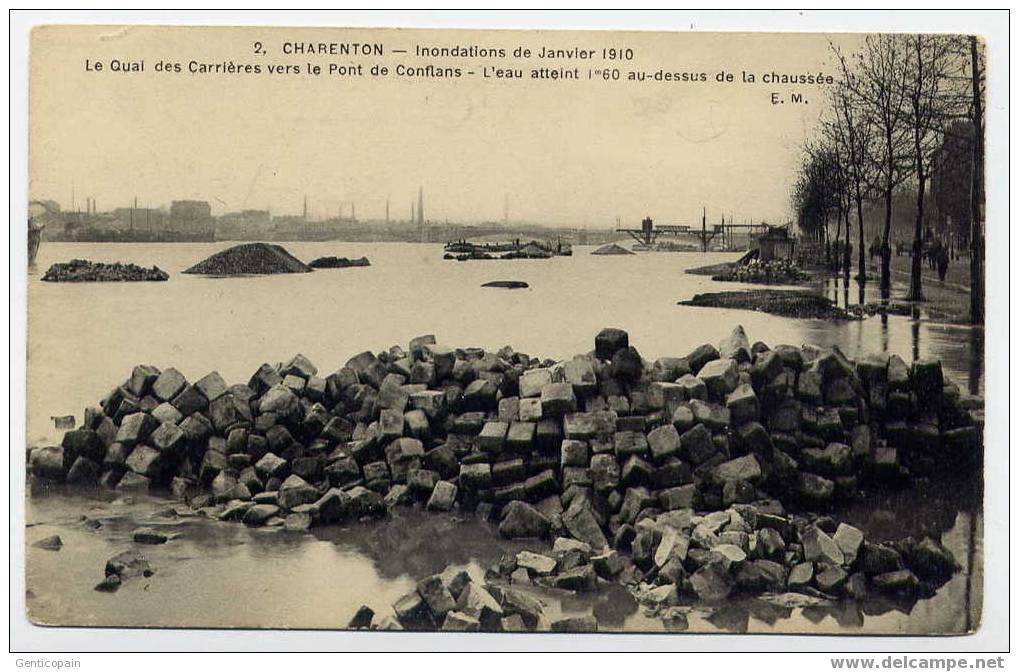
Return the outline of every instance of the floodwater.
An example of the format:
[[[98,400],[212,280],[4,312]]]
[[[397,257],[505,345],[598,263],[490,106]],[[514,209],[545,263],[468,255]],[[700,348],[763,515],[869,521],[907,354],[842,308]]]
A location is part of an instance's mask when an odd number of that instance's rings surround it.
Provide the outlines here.
[[[535,357],[565,358],[592,350],[595,333],[607,325],[626,329],[632,343],[646,359],[684,355],[703,342],[717,343],[741,323],[752,342],[837,345],[851,357],[884,350],[907,360],[929,356],[942,358],[947,375],[964,389],[982,389],[981,371],[972,364],[982,353],[981,331],[890,315],[840,323],[782,317],[758,312],[675,305],[697,293],[740,289],[751,285],[712,282],[709,277],[683,273],[688,268],[734,260],[738,253],[650,253],[622,256],[590,256],[591,247],[577,247],[574,256],[543,260],[443,261],[440,245],[395,243],[285,243],[285,247],[302,261],[328,255],[369,258],[373,266],[274,276],[217,278],[187,275],[180,272],[231,243],[183,244],[98,244],[44,243],[29,278],[28,401],[29,445],[56,438],[50,416],[77,415],[127,378],[135,364],[175,367],[192,381],[215,369],[230,383],[246,382],[260,364],[280,362],[302,352],[323,371],[332,372],[361,350],[378,351],[433,332],[440,342],[456,347],[479,346],[494,350],[508,344]],[[49,283],[38,280],[51,263],[73,259],[157,265],[171,275],[167,282],[119,283]],[[484,282],[509,279],[527,281],[529,289],[481,288]]]
[[[29,278],[28,444],[35,445],[60,440],[50,417],[80,414],[126,378],[137,363],[176,367],[191,380],[217,369],[230,383],[246,381],[259,365],[302,353],[330,373],[359,351],[383,349],[429,332],[449,346],[497,348],[507,344],[533,356],[563,358],[592,349],[594,336],[604,326],[623,327],[645,359],[685,354],[702,342],[718,342],[740,323],[754,342],[837,345],[852,357],[884,349],[908,360],[929,356],[942,358],[947,375],[964,389],[982,392],[981,333],[967,328],[891,315],[841,323],[786,318],[754,312],[675,305],[697,293],[740,289],[742,285],[684,273],[683,269],[735,259],[737,254],[652,253],[627,256],[591,256],[587,247],[574,247],[574,257],[533,260],[455,262],[443,259],[439,245],[294,242],[284,246],[305,262],[319,256],[368,256],[373,266],[264,277],[207,278],[179,272],[230,244],[43,244]],[[297,535],[199,519],[151,519],[167,503],[140,497],[135,503],[112,502],[90,494],[33,495],[27,503],[28,543],[57,532],[66,544],[60,552],[27,548],[28,610],[33,621],[52,624],[342,628],[363,602],[382,612],[418,579],[453,564],[479,574],[502,554],[521,547],[499,539],[488,523],[412,512],[365,529],[355,526]],[[890,495],[846,513],[877,535],[939,534],[965,568],[931,598],[911,605],[841,603],[833,608],[788,609],[753,599],[716,610],[691,608],[687,616],[690,631],[925,633],[965,632],[978,624],[981,600],[981,494],[969,483]],[[151,523],[166,525],[182,534],[164,546],[144,548],[157,574],[129,582],[113,595],[93,591],[107,558],[131,545],[130,530]],[[156,265],[171,274],[163,283],[42,283],[39,278],[49,264],[74,258]],[[663,630],[662,620],[646,617],[621,589],[592,598],[547,599],[551,610],[594,611],[606,629]],[[524,280],[531,288],[520,290],[480,288],[491,280]],[[83,513],[105,521],[96,532],[79,524]]]

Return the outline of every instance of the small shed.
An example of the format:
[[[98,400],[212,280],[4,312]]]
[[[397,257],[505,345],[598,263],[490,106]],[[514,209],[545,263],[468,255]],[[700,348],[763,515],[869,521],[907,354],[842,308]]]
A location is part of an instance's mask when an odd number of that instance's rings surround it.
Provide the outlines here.
[[[790,236],[787,227],[770,227],[767,231],[757,238],[759,253],[759,259],[763,262],[775,260],[792,260],[796,241]]]

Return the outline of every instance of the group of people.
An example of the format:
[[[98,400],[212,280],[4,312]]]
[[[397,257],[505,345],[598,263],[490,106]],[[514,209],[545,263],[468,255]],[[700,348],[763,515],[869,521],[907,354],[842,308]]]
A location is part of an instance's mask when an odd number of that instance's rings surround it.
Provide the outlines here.
[[[930,269],[937,270],[939,278],[943,283],[946,277],[951,255],[948,247],[938,238],[930,237],[928,242],[921,251],[922,259],[926,261]],[[875,236],[869,248],[869,253],[871,261],[880,256],[884,247],[880,236]],[[895,241],[895,256],[912,255],[911,245],[904,241]]]
[[[837,270],[844,268],[847,257],[851,260],[853,248],[852,244],[841,240],[837,240],[831,244],[829,251],[829,257],[832,268]]]
[[[933,271],[936,267],[940,281],[944,281],[950,260],[949,249],[938,239],[934,239],[923,252],[929,266]]]

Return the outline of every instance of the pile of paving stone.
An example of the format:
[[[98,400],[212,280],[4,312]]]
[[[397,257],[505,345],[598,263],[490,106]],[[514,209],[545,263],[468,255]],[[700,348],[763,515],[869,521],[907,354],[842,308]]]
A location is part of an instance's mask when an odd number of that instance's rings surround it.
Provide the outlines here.
[[[446,572],[425,578],[392,605],[393,614],[376,620],[372,608],[363,605],[349,624],[350,628],[474,631],[525,631],[592,632],[600,627],[594,613],[562,614],[550,608],[549,599],[571,593],[594,593],[614,583],[625,584],[647,613],[667,619],[684,618],[683,606],[721,604],[732,596],[770,594],[776,604],[822,606],[844,597],[862,600],[879,595],[907,604],[941,586],[957,569],[952,554],[934,540],[868,543],[858,529],[841,523],[831,537],[815,523],[805,523],[799,530],[786,517],[757,512],[753,506],[746,506],[705,516],[686,516],[685,520],[653,518],[641,519],[631,553],[606,548],[598,549],[572,538],[558,537],[547,554],[524,550],[506,557],[487,571],[484,582],[474,582],[466,572]],[[831,520],[818,522],[827,528]]]
[[[420,580],[414,589],[397,600],[393,606],[393,614],[376,619],[374,611],[366,605],[360,608],[348,625],[349,629],[436,630],[463,632],[517,632],[540,631],[565,632],[592,632],[598,629],[597,619],[591,614],[553,614],[538,594],[527,588],[509,585],[495,577],[476,582],[466,571],[433,575]],[[527,562],[528,552],[521,552],[522,561]],[[535,558],[546,557],[532,554]]]
[[[840,501],[858,497],[870,484],[892,485],[942,470],[975,469],[982,457],[982,404],[945,379],[939,361],[920,360],[909,366],[893,354],[851,361],[837,349],[751,344],[740,326],[720,345],[702,345],[686,356],[645,361],[620,329],[599,332],[593,352],[563,362],[541,361],[512,350],[452,349],[425,335],[381,353],[363,352],[326,376],[301,354],[279,365],[262,364],[246,384],[230,385],[215,371],[192,383],[175,369],[140,365],[95,408],[86,409],[83,427],[65,433],[61,445],[33,449],[27,463],[34,478],[134,491],[166,488],[204,514],[251,525],[294,529],[383,516],[395,506],[416,505],[439,511],[470,511],[495,520],[504,537],[558,539],[551,556],[501,563],[497,576],[526,578],[567,590],[593,590],[604,580],[630,584],[641,600],[669,606],[683,594],[711,602],[741,591],[797,590],[837,596],[872,589],[899,594],[925,594],[948,578],[956,566],[950,553],[934,539],[872,544],[859,530],[822,515]],[[440,628],[446,615],[432,610],[430,623]]]

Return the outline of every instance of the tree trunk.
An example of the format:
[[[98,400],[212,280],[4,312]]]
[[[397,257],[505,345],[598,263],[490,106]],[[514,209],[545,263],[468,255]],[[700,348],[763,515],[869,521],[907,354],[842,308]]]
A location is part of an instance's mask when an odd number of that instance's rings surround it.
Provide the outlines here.
[[[916,201],[917,211],[915,219],[914,237],[912,247],[913,253],[911,262],[911,276],[909,296],[910,301],[923,301],[922,286],[922,270],[923,230],[924,216],[923,209],[924,201],[925,179],[920,135],[919,122],[915,121],[914,136],[914,148],[918,183]],[[914,117],[916,117],[917,108],[914,104]]]
[[[982,222],[984,153],[983,138],[982,102],[980,92],[977,45],[977,36],[970,36],[973,101],[973,111],[974,133],[970,202],[971,208],[970,239],[970,280],[971,286],[970,309],[970,322],[981,326],[984,322],[984,246]]]
[[[881,269],[881,288],[882,298],[887,299],[890,294],[890,258],[891,254],[890,239],[890,233],[892,214],[893,175],[895,158],[892,152],[892,141],[891,130],[887,129],[885,135],[887,158],[884,195],[885,201],[885,220],[883,234]]]
[[[881,280],[880,285],[882,292],[882,296],[886,299],[890,288],[890,258],[891,254],[890,239],[890,232],[892,212],[892,188],[891,179],[889,178],[886,183],[885,192],[885,219],[882,242],[881,257]]]
[[[844,272],[844,285],[848,288],[851,270],[851,255],[850,248],[851,242],[850,233],[850,221],[849,208],[848,206],[844,209],[845,229]]]
[[[840,204],[836,210],[836,230],[834,238],[833,250],[834,254],[831,263],[831,267],[835,272],[836,276],[838,273],[840,261],[840,252],[838,248],[841,241],[841,237],[843,214],[843,209]]]
[[[862,207],[862,199],[859,186],[857,182],[856,189],[856,203],[858,226],[858,239],[859,243],[858,258],[858,278],[861,285],[866,283],[866,259],[864,233],[864,219]]]
[[[917,200],[918,211],[916,216],[913,245],[913,255],[911,267],[911,275],[909,301],[923,301],[922,282],[922,270],[923,230],[924,218],[923,214],[925,182],[925,178],[922,174],[918,177]]]

